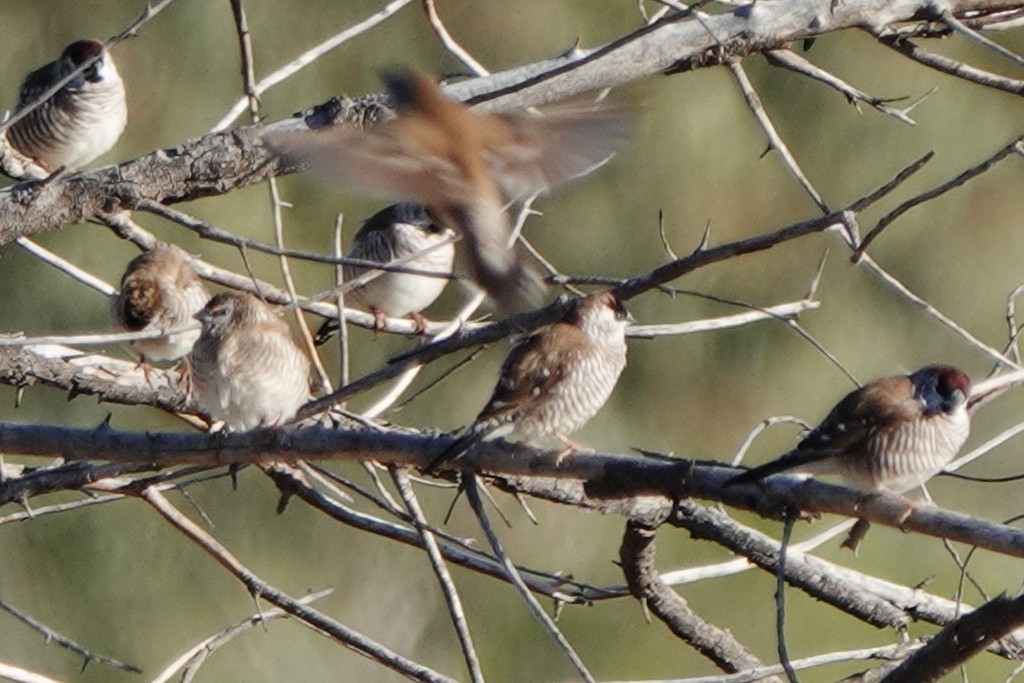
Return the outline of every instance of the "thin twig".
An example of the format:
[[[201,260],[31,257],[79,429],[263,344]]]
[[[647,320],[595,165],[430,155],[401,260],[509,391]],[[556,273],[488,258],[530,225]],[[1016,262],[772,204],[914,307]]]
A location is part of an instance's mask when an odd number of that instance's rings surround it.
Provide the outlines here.
[[[253,90],[255,96],[259,96],[272,87],[284,81],[328,52],[380,24],[414,0],[394,0],[383,8],[362,21],[336,34],[329,39],[306,51],[284,66],[272,72],[254,85]],[[247,108],[249,102],[248,95],[235,103],[229,111],[209,132],[216,132],[228,128]]]
[[[364,417],[371,419],[376,418],[388,410],[408,388],[419,373],[423,366],[413,366],[404,372],[388,393],[362,413]],[[439,341],[447,338],[459,332],[465,323],[483,303],[486,298],[486,294],[479,290],[458,313],[449,325],[433,337],[433,341]]]
[[[1017,424],[1004,430],[997,435],[987,440],[982,444],[976,447],[966,454],[958,458],[944,468],[944,471],[951,472],[957,471],[973,461],[978,459],[1003,444],[1024,432],[1024,421]]]
[[[244,8],[244,0],[231,0],[232,11],[235,22],[242,64],[243,88],[248,100],[251,122],[256,125],[260,121],[259,112],[260,101],[255,86],[255,70],[253,45]],[[308,355],[317,374],[320,386],[327,392],[332,390],[330,380],[319,357],[308,325],[300,310],[296,308],[295,317]],[[282,204],[275,176],[270,176],[267,180],[275,242],[278,249],[284,250]],[[281,254],[279,258],[279,266],[285,286],[293,302],[297,302],[298,298],[294,282],[286,255]]]
[[[726,63],[741,90],[748,105],[769,142],[769,149],[773,149],[779,153],[785,166],[824,214],[829,214],[830,210],[824,200],[810,182],[791,153],[769,117],[757,93],[738,59],[731,59]]]
[[[1019,67],[1024,67],[1024,58],[969,27],[959,20],[946,8],[933,1],[930,8],[938,12],[943,22],[952,29],[963,36],[968,40],[989,50],[1011,61]]]
[[[297,259],[332,265],[346,265],[359,267],[381,272],[403,273],[448,280],[457,279],[452,273],[425,270],[401,265],[406,261],[416,258],[433,250],[445,246],[447,242],[436,243],[408,258],[400,259],[395,262],[384,264],[374,261],[344,257],[329,256],[321,253],[299,250],[278,248],[249,238],[239,237],[180,211],[151,200],[144,199],[138,202],[137,209],[155,214],[193,231],[204,239],[229,245],[243,250],[247,249],[276,256],[285,256]],[[367,282],[354,280],[346,285],[350,288],[361,285]],[[322,297],[333,296],[334,291],[330,289]]]
[[[73,279],[99,292],[105,296],[113,296],[117,294],[118,290],[105,281],[78,267],[46,248],[27,238],[19,237],[16,241],[19,246],[42,261],[66,274]]]
[[[136,332],[126,332],[70,335],[58,335],[31,337],[16,335],[0,335],[0,347],[15,348],[19,347],[30,348],[34,346],[56,345],[79,346],[101,346],[111,344],[143,339],[151,339],[196,329],[200,326],[199,322],[194,322],[168,328],[144,330]]]
[[[554,622],[547,614],[534,597],[514,564],[509,558],[491,525],[481,500],[478,487],[483,485],[475,474],[469,473],[464,478],[467,498],[496,556],[503,566],[508,578],[533,614],[567,657],[581,679],[590,683],[595,683],[594,679],[583,662]]]
[[[1008,328],[1008,340],[1005,349],[1005,353],[1009,354],[1016,362],[1021,363],[1021,354],[1019,346],[1019,341],[1021,334],[1024,330],[1017,322],[1016,315],[1016,300],[1024,291],[1024,283],[1015,287],[1007,297],[1006,312],[1005,318]]]
[[[871,96],[812,63],[800,55],[788,49],[781,49],[768,50],[763,53],[768,62],[775,66],[787,69],[819,81],[845,95],[848,101],[856,106],[859,102],[863,102],[880,112],[909,125],[917,125],[909,116],[910,111],[924,99],[919,99],[905,109],[889,108],[888,103],[907,98],[882,98]]]
[[[450,35],[437,12],[434,0],[421,0],[421,5],[431,27],[437,37],[446,50],[450,53],[467,68],[477,76],[489,76],[491,72],[475,59]]]
[[[1012,79],[971,66],[947,57],[930,52],[918,46],[911,41],[898,35],[883,35],[876,32],[875,37],[884,45],[919,63],[946,74],[957,77],[982,86],[1000,90],[1017,95],[1024,95],[1024,81]]]
[[[190,681],[198,668],[210,654],[255,626],[291,616],[284,610],[275,608],[248,617],[201,641],[186,651],[162,670],[150,683],[168,683],[176,671],[187,666],[182,678]],[[302,604],[309,604],[331,594],[334,589],[326,589],[306,595],[296,601]]]
[[[855,650],[833,652],[791,661],[792,669],[797,670],[805,670],[842,662],[878,660],[900,660],[924,645],[919,640],[905,643]],[[784,673],[782,665],[771,665],[743,671],[733,674],[679,678],[660,682],[661,683],[755,683],[770,675]],[[619,681],[610,683],[639,683],[636,681]]]
[[[294,306],[294,315],[303,340],[307,355],[310,359],[315,370],[319,385],[327,393],[333,390],[329,376],[321,360],[309,326],[298,304],[299,299],[286,255],[280,255],[279,260],[280,270],[287,290]],[[268,186],[272,207],[275,241],[279,248],[284,249],[284,233],[283,226],[282,205],[275,177],[268,178]]]
[[[742,463],[744,456],[758,436],[770,427],[779,424],[796,424],[802,427],[803,430],[810,430],[811,426],[805,421],[799,418],[787,415],[770,417],[763,420],[750,432],[743,442],[731,461],[731,465],[735,467]]]
[[[416,531],[403,526],[390,523],[344,506],[313,488],[304,484],[286,467],[279,465],[267,473],[276,481],[287,478],[286,484],[300,499],[331,518],[361,531],[372,533],[418,548],[422,548],[422,540]],[[468,569],[503,580],[507,578],[503,566],[497,560],[474,548],[466,541],[434,527],[429,527],[433,534],[441,540],[440,547],[445,559]],[[519,568],[531,590],[567,603],[586,603],[584,599],[571,593],[567,587],[572,587],[580,594],[598,589],[571,578],[525,568]],[[408,515],[400,510],[403,519]]]
[[[52,642],[75,653],[83,658],[83,671],[88,664],[94,661],[103,665],[137,674],[143,671],[138,667],[92,651],[73,640],[48,627],[28,614],[15,607],[0,597],[0,608],[7,612],[26,625],[43,636],[47,643]]]
[[[180,512],[155,488],[147,487],[138,494],[169,522],[196,544],[244,584],[254,596],[264,599],[330,636],[347,647],[413,680],[443,683],[455,683],[452,679],[394,652],[380,644],[290,597],[267,584],[233,556],[222,544]]]
[[[0,678],[4,678],[15,683],[62,683],[64,682],[18,667],[0,662]]]
[[[818,309],[821,305],[820,301],[805,299],[800,301],[762,308],[757,307],[750,312],[686,322],[628,326],[626,333],[627,337],[633,339],[654,339],[660,337],[682,335],[730,329],[761,321],[787,321],[805,312]]]
[[[775,596],[777,650],[780,662],[790,683],[798,683],[798,679],[790,661],[785,634],[785,595],[786,573],[786,557],[792,531],[798,512],[789,509],[785,517],[783,531],[777,560]]]
[[[1024,142],[1024,135],[1016,139],[992,155],[964,171],[952,179],[920,194],[902,203],[879,220],[876,225],[861,241],[855,250],[851,260],[855,263],[859,261],[867,248],[885,228],[905,212],[918,205],[924,203],[966,183],[971,179],[985,172],[1007,156],[1015,152],[1021,153],[1021,146]]]
[[[454,626],[456,631],[471,680],[475,683],[483,683],[484,679],[459,595],[445,563],[436,539],[430,529],[411,484],[409,476],[405,469],[393,467],[390,469],[393,480],[409,513],[416,522],[416,526],[431,565],[440,585]]]
[[[909,288],[879,265],[867,253],[861,255],[859,263],[893,290],[958,335],[970,345],[990,357],[1001,365],[1018,369],[1018,364],[999,350],[983,342],[925,300],[913,292]],[[852,219],[846,225],[846,230],[839,232],[853,252],[861,242],[858,237],[856,221]]]

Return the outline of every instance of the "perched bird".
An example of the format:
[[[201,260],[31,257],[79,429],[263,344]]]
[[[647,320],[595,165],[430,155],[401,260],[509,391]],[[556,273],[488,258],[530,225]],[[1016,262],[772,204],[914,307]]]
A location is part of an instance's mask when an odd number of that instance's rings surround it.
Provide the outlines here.
[[[430,474],[447,461],[460,456],[479,442],[510,435],[529,441],[551,436],[561,440],[567,447],[561,456],[579,447],[567,438],[596,414],[608,399],[626,363],[625,330],[631,318],[617,296],[610,290],[574,300],[564,319],[520,339],[510,352],[502,366],[499,380],[489,401],[466,432],[430,463],[424,471]]]
[[[121,279],[120,291],[111,301],[111,312],[116,326],[123,331],[134,332],[145,330],[166,330],[195,322],[194,317],[210,299],[209,294],[194,270],[187,254],[175,245],[162,244],[149,251],[140,254],[131,261]],[[180,359],[188,354],[200,334],[200,329],[190,330],[154,338],[129,341],[129,347],[138,354],[143,362]]]
[[[124,85],[111,56],[102,43],[95,40],[78,40],[67,46],[58,59],[30,73],[23,81],[15,114],[36,102],[49,88],[91,60],[95,60],[50,97],[30,111],[6,131],[8,141],[13,149],[31,161],[22,171],[29,177],[42,178],[61,168],[75,170],[87,164],[113,147],[124,130],[127,120],[127,109]]]
[[[963,371],[949,365],[929,365],[911,374],[880,378],[848,394],[832,410],[821,424],[804,436],[796,448],[775,460],[747,471],[729,480],[725,486],[753,483],[776,473],[838,474],[851,487],[867,492],[903,493],[924,483],[951,462],[968,437],[970,427],[967,403],[971,390],[971,380]]]
[[[420,204],[400,203],[386,207],[366,220],[358,232],[347,257],[386,264],[397,261],[410,268],[441,273],[451,273],[454,257],[453,232],[434,223]],[[447,284],[447,279],[407,273],[376,271],[378,275],[373,280],[346,293],[345,301],[370,311],[375,317],[375,330],[383,329],[384,317],[412,317],[419,332],[426,330],[426,319],[419,313],[436,300]],[[325,343],[338,329],[337,320],[327,320],[316,334],[317,344]],[[346,265],[343,270],[346,283],[374,269]]]
[[[202,322],[202,333],[190,353],[195,405],[215,421],[223,421],[227,430],[240,431],[281,425],[291,419],[309,398],[309,361],[293,340],[287,325],[271,308],[249,293],[228,292],[215,295],[195,317]]]
[[[597,166],[625,139],[629,126],[628,110],[602,102],[551,107],[539,113],[493,114],[479,112],[445,96],[434,80],[417,71],[388,73],[383,78],[397,113],[394,119],[365,130],[335,127],[299,132],[267,132],[265,142],[275,151],[326,174],[359,191],[421,202],[436,223],[460,232],[468,249],[469,267],[474,280],[507,311],[534,305],[542,292],[541,279],[513,250],[509,221],[504,209],[508,199],[522,199],[551,189]]]

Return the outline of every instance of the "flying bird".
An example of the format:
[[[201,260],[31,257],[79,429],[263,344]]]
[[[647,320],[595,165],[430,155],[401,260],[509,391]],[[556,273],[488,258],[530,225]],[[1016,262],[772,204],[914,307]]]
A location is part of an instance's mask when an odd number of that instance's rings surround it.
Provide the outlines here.
[[[229,431],[244,431],[262,427],[280,426],[294,417],[297,411],[309,398],[309,361],[293,340],[287,324],[267,305],[249,293],[228,292],[215,295],[195,317],[202,322],[202,331],[189,356],[192,369],[193,395],[196,406],[215,421],[222,421]]]
[[[626,364],[625,330],[631,319],[618,297],[610,290],[573,300],[563,320],[541,328],[519,340],[504,361],[498,382],[489,401],[474,421],[456,441],[430,463],[423,472],[431,473],[448,461],[459,457],[481,441],[513,435],[522,440],[533,441],[546,437],[555,437],[567,445],[563,455],[579,447],[567,438],[596,414],[608,399]]]
[[[8,145],[23,158],[17,167],[5,159],[4,170],[18,169],[23,177],[41,179],[60,169],[75,170],[89,163],[112,148],[124,130],[127,120],[127,107],[124,85],[113,60],[103,43],[95,40],[77,40],[64,48],[59,58],[31,72],[22,83],[15,114],[38,102],[47,90],[84,65],[89,65],[48,98],[11,125],[6,131]]]
[[[116,327],[127,332],[170,329],[196,322],[194,317],[210,299],[209,294],[193,268],[189,255],[174,245],[162,244],[135,257],[129,264],[121,279],[120,291],[111,301],[111,311]],[[198,327],[193,330],[184,331],[155,338],[132,340],[127,345],[145,362],[181,359],[187,355],[200,334]]]
[[[951,462],[967,439],[970,426],[967,403],[971,390],[971,380],[963,371],[948,365],[928,365],[911,374],[879,378],[846,395],[831,411],[822,423],[803,437],[796,448],[775,460],[749,470],[727,481],[726,486],[752,483],[777,473],[839,474],[846,484],[861,491],[900,494],[923,484]]]
[[[399,203],[387,207],[368,218],[357,233],[347,257],[386,264],[400,261],[402,266],[439,273],[450,273],[454,259],[453,231],[440,226],[430,218],[422,205],[410,203]],[[345,302],[367,310],[375,316],[374,330],[383,329],[385,317],[413,317],[418,333],[426,330],[426,319],[419,313],[438,298],[447,284],[447,279],[409,273],[378,271],[364,267],[345,265],[343,269],[345,283],[370,272],[377,272],[375,278],[345,294]],[[316,342],[323,345],[338,329],[337,320],[328,319],[316,334]]]
[[[446,96],[431,78],[416,70],[387,73],[383,78],[397,113],[395,118],[366,130],[336,127],[297,132],[269,132],[264,136],[269,147],[289,159],[301,162],[357,191],[423,203],[434,222],[460,232],[467,247],[471,277],[507,312],[533,306],[544,289],[539,275],[520,258],[510,242],[512,234],[505,207],[509,200],[517,200],[548,191],[588,171],[607,159],[628,135],[630,117],[628,109],[603,102],[554,106],[539,112],[496,114],[480,112]]]

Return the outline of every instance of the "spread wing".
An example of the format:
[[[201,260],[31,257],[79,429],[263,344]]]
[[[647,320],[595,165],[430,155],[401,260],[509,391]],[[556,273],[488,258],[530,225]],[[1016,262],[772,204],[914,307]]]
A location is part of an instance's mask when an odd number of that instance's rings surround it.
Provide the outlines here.
[[[503,135],[487,143],[485,157],[495,177],[509,197],[519,198],[550,191],[596,168],[623,145],[631,132],[633,113],[630,108],[603,102],[577,102],[545,107],[538,113],[525,112],[498,116],[507,124]]]
[[[386,122],[365,130],[337,127],[306,131],[266,133],[264,140],[271,149],[293,161],[308,164],[310,168],[348,187],[373,196],[412,200],[429,203],[444,199],[451,201],[468,201],[472,195],[472,188],[442,148],[436,144],[441,140],[422,125],[426,122],[411,117]]]

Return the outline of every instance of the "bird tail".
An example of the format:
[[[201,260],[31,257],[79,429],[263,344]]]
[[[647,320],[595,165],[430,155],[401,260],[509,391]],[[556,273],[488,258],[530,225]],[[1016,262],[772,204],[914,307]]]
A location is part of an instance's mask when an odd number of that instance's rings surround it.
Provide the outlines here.
[[[326,343],[339,331],[340,327],[337,319],[332,318],[328,318],[315,333],[314,340],[314,344],[317,346],[321,346]]]
[[[515,246],[508,243],[510,232],[502,207],[490,201],[480,200],[452,207],[453,216],[468,247],[467,251],[471,274],[475,282],[495,300],[504,314],[511,314],[534,308],[540,303],[544,293],[545,285],[538,272],[522,259]]]
[[[726,481],[722,487],[730,487],[758,482],[771,475],[789,472],[814,472],[813,464],[822,459],[821,454],[797,450],[793,450],[772,461],[750,469]]]
[[[431,475],[436,474],[437,470],[447,462],[457,459],[463,455],[474,446],[481,441],[481,435],[471,430],[455,440],[452,444],[447,447],[426,466],[422,471],[424,474]]]
[[[540,304],[544,289],[543,283],[537,272],[514,255],[515,260],[503,268],[495,267],[495,264],[481,261],[472,263],[475,279],[495,301],[503,313],[510,314],[532,309]]]

